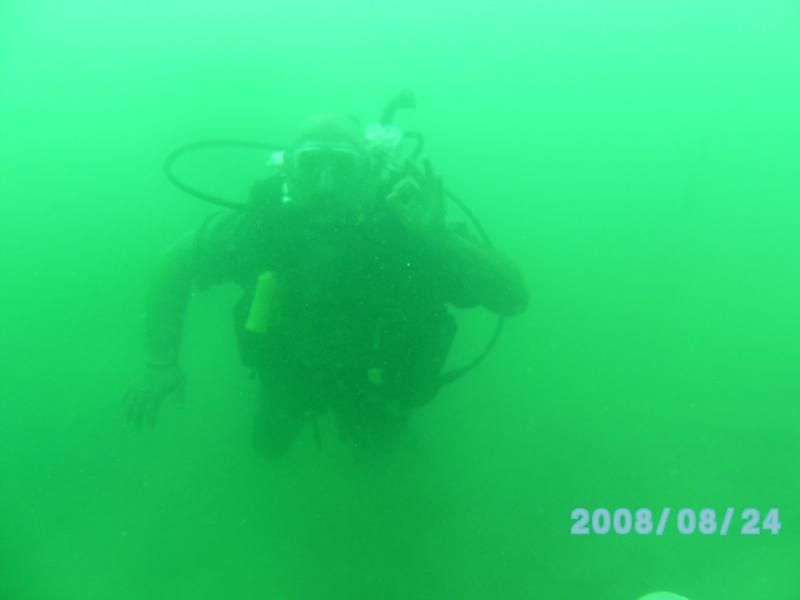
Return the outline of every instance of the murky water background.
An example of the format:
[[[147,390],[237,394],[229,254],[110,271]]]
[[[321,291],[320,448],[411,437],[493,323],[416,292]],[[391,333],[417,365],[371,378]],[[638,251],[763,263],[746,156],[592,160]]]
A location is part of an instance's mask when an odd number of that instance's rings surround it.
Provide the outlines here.
[[[649,2],[569,0],[542,6],[519,2],[188,2],[6,1],[0,8],[0,255],[2,270],[0,325],[0,598],[14,600],[181,598],[372,599],[515,598],[628,600],[661,587],[697,600],[797,597],[800,356],[798,209],[800,14],[793,2]],[[189,379],[187,408],[165,410],[158,430],[141,433],[123,427],[121,396],[141,368],[143,293],[157,256],[176,236],[197,226],[212,209],[180,194],[160,174],[163,157],[182,142],[217,137],[286,142],[305,115],[323,109],[341,110],[374,121],[390,96],[405,86],[415,91],[420,109],[400,115],[399,122],[427,134],[428,153],[452,190],[463,196],[502,249],[521,263],[533,295],[529,312],[508,322],[502,342],[484,365],[416,415],[412,447],[401,457],[372,469],[357,468],[325,420],[321,452],[307,431],[290,457],[277,465],[264,464],[249,446],[256,388],[238,362],[229,319],[236,289],[219,288],[193,298],[183,356]],[[570,511],[576,507],[780,508],[780,535],[570,536]],[[184,167],[204,186],[240,199],[262,167],[262,156],[215,153]],[[489,315],[459,312],[462,329],[452,363],[474,356],[492,328]]]

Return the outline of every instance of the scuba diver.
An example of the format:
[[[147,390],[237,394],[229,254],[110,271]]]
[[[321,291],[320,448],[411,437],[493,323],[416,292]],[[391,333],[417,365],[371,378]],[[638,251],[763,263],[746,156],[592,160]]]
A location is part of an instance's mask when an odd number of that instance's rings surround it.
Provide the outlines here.
[[[305,123],[290,148],[272,155],[278,173],[253,185],[245,210],[214,213],[197,231],[178,240],[160,261],[148,293],[145,319],[147,360],[143,376],[126,394],[128,421],[134,426],[155,426],[161,404],[170,394],[182,398],[185,377],[178,361],[184,315],[192,290],[233,282],[244,291],[233,313],[241,359],[258,377],[263,391],[255,421],[255,447],[263,456],[274,460],[287,454],[305,423],[311,423],[318,437],[315,415],[332,412],[341,438],[351,440],[357,451],[386,447],[402,431],[412,410],[431,401],[443,383],[442,370],[457,328],[446,304],[462,308],[482,306],[504,317],[520,314],[527,307],[528,293],[518,267],[508,258],[476,241],[465,228],[448,223],[445,218],[446,189],[428,161],[404,160],[398,168],[388,169],[380,139],[347,115],[318,115]]]

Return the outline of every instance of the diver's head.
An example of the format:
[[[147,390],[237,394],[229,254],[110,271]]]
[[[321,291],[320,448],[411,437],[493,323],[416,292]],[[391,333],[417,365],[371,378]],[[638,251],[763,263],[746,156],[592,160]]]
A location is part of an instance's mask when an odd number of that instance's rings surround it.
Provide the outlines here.
[[[289,194],[294,202],[305,208],[343,216],[358,214],[364,207],[373,191],[370,159],[366,149],[364,136],[358,123],[352,118],[343,115],[323,114],[310,118],[301,129],[290,149],[285,153],[284,164]]]

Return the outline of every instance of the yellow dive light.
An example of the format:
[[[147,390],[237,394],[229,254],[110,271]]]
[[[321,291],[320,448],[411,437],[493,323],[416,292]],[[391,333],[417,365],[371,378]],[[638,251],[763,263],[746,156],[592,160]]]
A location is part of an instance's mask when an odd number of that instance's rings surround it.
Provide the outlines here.
[[[265,272],[259,276],[245,326],[247,330],[251,332],[264,334],[268,331],[270,324],[274,318],[276,279],[272,272]]]

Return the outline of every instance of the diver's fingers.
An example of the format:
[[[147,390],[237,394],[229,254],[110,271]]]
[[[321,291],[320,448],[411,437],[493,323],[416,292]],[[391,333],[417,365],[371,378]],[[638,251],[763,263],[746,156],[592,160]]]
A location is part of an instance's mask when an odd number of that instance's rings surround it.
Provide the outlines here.
[[[444,194],[441,175],[440,177],[433,168],[432,164],[428,159],[424,159],[424,164],[427,183],[432,193],[436,196],[443,196]]]
[[[145,408],[143,412],[143,418],[146,424],[150,428],[156,427],[158,414],[163,397],[160,395],[153,395]]]
[[[420,184],[416,181],[410,178],[408,178],[401,183],[399,191],[401,199],[407,204],[420,190]]]
[[[126,390],[122,397],[123,405],[128,406],[134,397],[136,388],[133,386]]]
[[[176,407],[181,409],[185,407],[185,383],[182,378],[179,384],[174,393],[174,403]]]
[[[422,185],[425,181],[425,176],[421,168],[415,163],[409,159],[407,162],[407,170],[410,176],[414,178],[419,185]]]
[[[135,386],[131,386],[123,395],[122,400],[123,404],[127,411],[129,411],[131,407],[135,402],[138,391],[138,388]]]
[[[423,159],[423,165],[425,172],[425,179],[429,194],[429,197],[427,209],[428,213],[433,220],[440,223],[444,218],[445,211],[443,187],[440,177],[434,172],[431,162],[427,159]]]
[[[433,188],[435,184],[436,177],[433,168],[429,159],[423,159],[423,166],[425,174],[425,179],[428,184]]]
[[[131,406],[130,415],[130,425],[135,429],[141,428],[143,415],[149,399],[149,394],[147,390],[140,387],[137,391],[136,396]]]
[[[443,188],[441,178],[434,170],[429,159],[424,159],[423,164],[425,171],[425,176],[426,182],[434,198],[434,201],[438,203],[443,200]]]
[[[138,392],[138,388],[132,386],[125,394],[123,399],[125,404],[125,421],[128,426],[133,424],[137,401]]]
[[[151,391],[147,389],[142,389],[139,394],[139,397],[137,402],[133,421],[134,427],[138,429],[142,427],[144,423],[145,416],[148,410],[149,405],[151,404],[153,395]]]
[[[406,177],[396,184],[387,198],[389,202],[398,206],[407,205],[415,193],[419,191],[420,187],[411,177]]]

